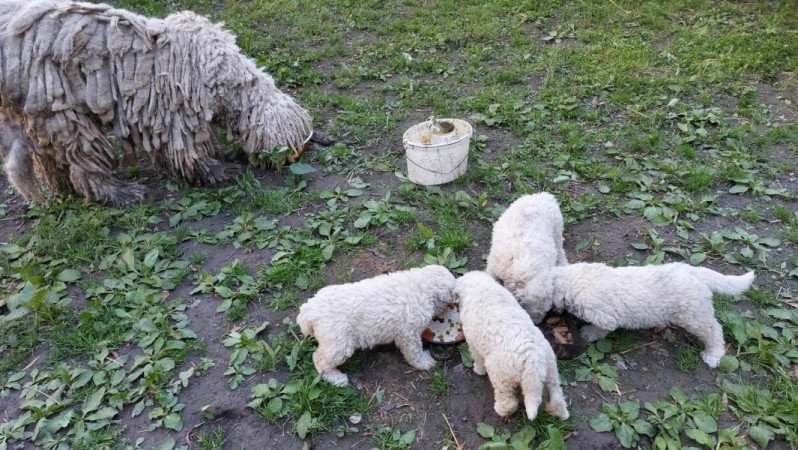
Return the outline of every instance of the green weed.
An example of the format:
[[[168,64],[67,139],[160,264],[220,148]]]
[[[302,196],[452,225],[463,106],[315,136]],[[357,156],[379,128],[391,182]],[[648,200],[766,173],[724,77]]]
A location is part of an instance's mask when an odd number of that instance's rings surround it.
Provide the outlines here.
[[[436,397],[447,395],[452,385],[445,368],[440,365],[430,372],[429,390],[431,394]]]
[[[408,450],[412,447],[416,437],[416,430],[410,430],[403,433],[400,428],[384,427],[372,429],[372,434],[371,441],[375,447],[381,450]]]
[[[303,440],[309,432],[329,430],[334,421],[349,416],[354,413],[365,414],[369,412],[370,406],[367,398],[351,388],[337,388],[322,380],[321,375],[310,372],[305,375],[294,379],[287,383],[282,383],[272,378],[266,383],[252,387],[252,401],[247,405],[270,422],[286,418],[294,423],[293,431]]]
[[[196,448],[203,450],[221,450],[226,442],[225,431],[221,426],[215,426],[209,430],[198,433],[196,437]]]
[[[678,346],[675,356],[676,367],[681,371],[687,373],[694,373],[701,363],[699,359],[697,351],[691,346],[682,344]]]

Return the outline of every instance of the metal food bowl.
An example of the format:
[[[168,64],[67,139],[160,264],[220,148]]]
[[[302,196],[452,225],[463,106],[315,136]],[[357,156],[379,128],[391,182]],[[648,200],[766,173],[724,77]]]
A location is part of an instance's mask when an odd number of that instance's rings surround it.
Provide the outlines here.
[[[539,327],[551,345],[554,352],[558,359],[572,359],[577,357],[586,351],[587,346],[582,339],[573,316],[567,313],[557,313],[550,311],[539,325]],[[562,335],[563,332],[567,333],[570,339],[565,339]]]
[[[459,344],[466,341],[462,329],[462,323],[460,320],[459,307],[459,303],[450,303],[444,313],[433,317],[427,328],[423,331],[421,337],[425,343],[448,347],[444,353],[438,353],[430,350],[431,357],[439,361],[444,361],[452,358]]]

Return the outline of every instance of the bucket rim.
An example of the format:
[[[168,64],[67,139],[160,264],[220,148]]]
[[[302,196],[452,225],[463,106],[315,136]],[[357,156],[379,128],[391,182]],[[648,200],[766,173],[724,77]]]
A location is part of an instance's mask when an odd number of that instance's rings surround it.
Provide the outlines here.
[[[456,140],[444,143],[431,144],[427,144],[412,142],[407,138],[407,134],[414,128],[432,122],[429,120],[423,121],[412,126],[405,131],[402,138],[405,145],[410,145],[421,148],[438,148],[452,145],[460,142],[465,139],[470,138],[473,134],[473,126],[466,120],[454,118],[442,118],[436,120],[443,121],[460,122],[467,125],[467,131]]]

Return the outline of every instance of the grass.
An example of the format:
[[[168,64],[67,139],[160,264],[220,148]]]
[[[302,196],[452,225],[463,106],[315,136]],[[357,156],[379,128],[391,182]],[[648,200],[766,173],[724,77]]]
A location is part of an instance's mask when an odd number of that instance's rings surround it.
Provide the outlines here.
[[[196,265],[198,266],[203,264],[207,259],[207,253],[202,251],[200,251],[192,254],[190,258],[190,262],[192,265]]]
[[[762,308],[779,305],[781,303],[776,294],[765,290],[755,289],[749,289],[745,294],[753,303]]]
[[[81,317],[63,318],[63,322],[53,329],[49,338],[51,350],[50,358],[55,362],[67,358],[80,355],[87,356],[94,354],[98,344],[116,348],[124,341],[128,330],[129,324],[116,320],[113,310],[96,304],[88,306],[82,313]]]
[[[29,358],[40,338],[37,326],[33,323],[29,321],[16,321],[12,322],[0,323],[0,373],[6,373],[16,369],[25,361]]]
[[[691,169],[688,175],[685,177],[684,184],[685,189],[691,192],[705,191],[712,185],[715,180],[715,171],[710,167],[702,166],[698,166]]]
[[[330,429],[333,423],[348,417],[355,413],[365,415],[372,409],[368,398],[350,387],[339,388],[321,380],[321,376],[311,371],[299,373],[287,384],[280,383],[273,379],[267,384],[272,387],[267,394],[261,395],[259,390],[265,390],[266,384],[256,386],[253,390],[254,403],[249,404],[256,412],[270,422],[276,422],[285,418],[291,420],[294,424],[294,429],[301,437],[303,432],[298,429],[300,423],[308,423],[308,430],[315,431],[325,431]]]
[[[773,210],[773,214],[775,218],[783,222],[787,222],[788,223],[795,220],[796,216],[795,212],[791,211],[789,207],[782,205],[776,205]]]
[[[750,206],[749,206],[741,211],[741,216],[746,222],[754,224],[762,220],[762,214],[756,209]]]
[[[288,188],[284,187],[272,188],[264,188],[261,184],[259,180],[254,177],[250,171],[246,171],[243,176],[239,178],[238,184],[248,200],[240,205],[243,209],[238,212],[249,211],[257,211],[268,214],[287,214],[294,210],[304,198],[305,194],[301,192],[293,192]]]
[[[445,366],[439,365],[430,372],[429,390],[432,395],[436,397],[441,397],[447,395],[452,386],[452,383],[448,375]]]
[[[677,369],[682,372],[687,373],[694,373],[701,363],[697,350],[690,345],[682,344],[677,346],[677,349],[674,358]]]
[[[409,450],[414,442],[416,434],[415,430],[412,430],[404,432],[398,427],[381,427],[372,429],[371,434],[372,434],[371,441],[374,446],[381,450]]]
[[[225,431],[221,426],[215,426],[208,430],[204,430],[197,434],[196,439],[195,448],[202,450],[221,450],[226,442]]]
[[[54,206],[50,211],[42,211],[42,216],[31,233],[26,234],[21,240],[20,245],[26,247],[30,246],[44,260],[66,260],[67,264],[74,265],[89,262],[96,262],[100,255],[100,251],[106,248],[112,241],[110,234],[110,228],[116,218],[114,212],[101,208],[93,208],[87,209],[79,208],[73,209],[74,204],[65,203]]]
[[[571,420],[562,420],[541,410],[535,420],[531,422],[527,419],[525,415],[521,416],[515,416],[518,418],[513,420],[516,430],[528,425],[534,430],[537,436],[544,437],[551,434],[552,430],[556,430],[561,436],[565,436],[573,430],[574,426]]]

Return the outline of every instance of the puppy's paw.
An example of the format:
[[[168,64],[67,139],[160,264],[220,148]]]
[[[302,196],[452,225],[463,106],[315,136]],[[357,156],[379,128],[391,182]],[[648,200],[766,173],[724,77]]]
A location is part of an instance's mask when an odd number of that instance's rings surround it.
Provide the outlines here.
[[[581,337],[585,340],[590,342],[594,342],[605,337],[605,336],[610,332],[602,329],[592,325],[586,325],[581,328],[580,333]]]
[[[473,367],[473,371],[478,375],[482,376],[486,375],[486,369],[483,365],[479,365],[475,363]]]
[[[347,375],[341,372],[336,370],[337,371],[327,371],[322,375],[326,380],[335,386],[340,387],[344,387],[349,385],[349,381]]]
[[[710,353],[705,351],[700,354],[702,359],[710,368],[716,368],[719,364],[719,362],[723,354],[718,354]]]
[[[567,409],[567,405],[563,399],[559,399],[558,401],[552,401],[546,404],[545,410],[551,415],[558,417],[563,420],[569,419],[569,413]]]
[[[518,405],[517,400],[509,401],[496,401],[494,405],[494,409],[497,414],[502,417],[506,417],[511,415],[517,411]],[[535,420],[533,416],[530,420]]]
[[[417,358],[416,364],[414,366],[419,369],[424,370],[430,370],[435,366],[436,362],[426,350]]]

